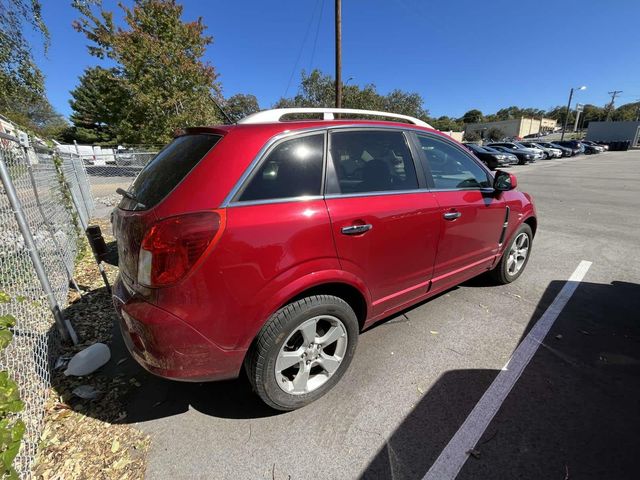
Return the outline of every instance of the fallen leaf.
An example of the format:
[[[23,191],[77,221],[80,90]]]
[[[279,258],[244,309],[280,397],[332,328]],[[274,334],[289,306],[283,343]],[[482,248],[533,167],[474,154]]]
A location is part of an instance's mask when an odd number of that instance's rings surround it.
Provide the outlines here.
[[[477,459],[481,458],[480,457],[480,451],[474,448],[472,448],[465,453],[469,455],[470,455]]]
[[[112,453],[116,453],[119,450],[120,446],[118,439],[114,439],[111,446],[111,451]]]

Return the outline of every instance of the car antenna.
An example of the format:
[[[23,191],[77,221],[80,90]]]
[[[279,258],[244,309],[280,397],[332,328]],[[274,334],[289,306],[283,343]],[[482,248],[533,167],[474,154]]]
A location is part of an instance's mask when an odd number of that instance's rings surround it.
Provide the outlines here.
[[[232,124],[237,123],[233,121],[221,106],[216,100],[216,99],[212,97],[212,100],[213,102],[227,120],[228,124]]]

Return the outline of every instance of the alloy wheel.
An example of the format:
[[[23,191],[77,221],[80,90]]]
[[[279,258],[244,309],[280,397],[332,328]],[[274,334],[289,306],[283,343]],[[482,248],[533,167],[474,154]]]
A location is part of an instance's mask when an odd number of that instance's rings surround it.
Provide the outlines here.
[[[517,274],[522,268],[527,258],[529,250],[530,242],[529,236],[523,232],[518,235],[512,245],[508,255],[507,264],[507,273],[512,276]]]
[[[295,395],[307,394],[321,387],[340,367],[347,351],[348,337],[346,328],[339,318],[329,315],[320,315],[307,320],[297,327],[289,336],[279,351],[275,364],[275,375],[278,386],[287,393]]]

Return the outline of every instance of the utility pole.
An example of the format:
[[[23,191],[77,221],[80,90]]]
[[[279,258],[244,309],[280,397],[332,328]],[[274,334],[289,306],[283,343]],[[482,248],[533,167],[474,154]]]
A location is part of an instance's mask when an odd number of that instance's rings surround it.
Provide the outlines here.
[[[342,41],[341,34],[341,0],[335,0],[335,78],[335,108],[342,108],[342,91],[341,68],[341,45]]]
[[[612,92],[608,92],[608,94],[612,95],[611,101],[607,107],[607,114],[606,121],[609,121],[614,105],[614,103],[616,96],[620,93],[622,93],[622,91],[610,91]]]

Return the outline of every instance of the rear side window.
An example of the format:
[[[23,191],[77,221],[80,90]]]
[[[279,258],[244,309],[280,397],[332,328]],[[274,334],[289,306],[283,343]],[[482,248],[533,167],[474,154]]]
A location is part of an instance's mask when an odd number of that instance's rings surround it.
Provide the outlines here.
[[[418,135],[419,142],[427,160],[426,171],[430,171],[435,189],[453,190],[458,189],[473,189],[486,188],[492,186],[487,173],[476,162],[457,147],[446,142],[429,136]]]
[[[157,154],[143,169],[134,181],[129,190],[136,198],[136,200],[146,208],[151,208],[158,203],[177,186],[198,163],[216,144],[220,139],[221,135],[203,134],[181,136],[177,138]],[[123,197],[120,208],[127,209],[128,205],[134,208],[135,203]]]
[[[342,194],[418,189],[418,182],[414,164],[407,142],[403,133],[399,131],[373,131],[335,132],[331,134],[331,154],[337,174],[340,190]]]
[[[292,198],[306,196],[315,196],[320,195],[322,182],[324,144],[324,134],[314,134],[281,142],[264,158],[260,166],[251,178],[247,186],[239,197],[239,201],[251,201]]]

